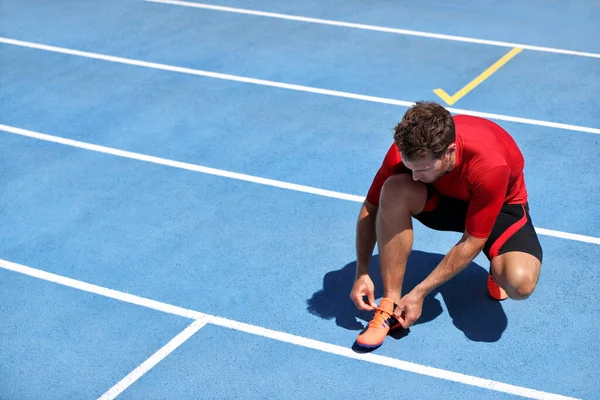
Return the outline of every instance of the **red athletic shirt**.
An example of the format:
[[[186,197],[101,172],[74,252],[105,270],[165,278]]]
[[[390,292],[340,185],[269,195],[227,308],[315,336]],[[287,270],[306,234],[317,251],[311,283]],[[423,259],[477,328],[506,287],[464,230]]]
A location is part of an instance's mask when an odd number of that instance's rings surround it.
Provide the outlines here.
[[[527,192],[523,174],[524,160],[522,153],[513,139],[506,131],[493,122],[482,118],[463,115],[454,116],[456,132],[456,165],[454,169],[441,177],[432,184],[438,192],[443,195],[469,202],[466,220],[466,230],[468,234],[480,238],[487,238],[503,205],[508,204],[523,204],[527,202]],[[394,174],[411,172],[402,162],[400,152],[395,144],[392,144],[374,178],[366,199],[371,205],[378,205],[381,189],[385,181]]]

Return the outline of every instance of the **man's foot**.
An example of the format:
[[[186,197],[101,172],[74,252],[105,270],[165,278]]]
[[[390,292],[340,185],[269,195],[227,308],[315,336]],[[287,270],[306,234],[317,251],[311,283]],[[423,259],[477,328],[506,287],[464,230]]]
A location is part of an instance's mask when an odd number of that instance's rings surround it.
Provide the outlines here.
[[[492,298],[499,301],[504,300],[508,298],[508,296],[505,290],[500,287],[495,281],[490,273],[488,276],[487,286],[488,290],[489,293]]]
[[[400,323],[393,314],[393,312],[396,306],[390,299],[382,298],[379,306],[373,318],[368,325],[358,336],[356,340],[358,346],[371,349],[378,347],[382,344],[390,329],[401,327]]]

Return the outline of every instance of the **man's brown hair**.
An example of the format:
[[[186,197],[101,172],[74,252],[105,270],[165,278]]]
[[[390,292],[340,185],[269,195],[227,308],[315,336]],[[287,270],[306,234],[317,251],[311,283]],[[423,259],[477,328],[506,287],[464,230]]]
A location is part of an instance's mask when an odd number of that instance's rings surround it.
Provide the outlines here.
[[[439,159],[446,151],[449,145],[455,141],[455,127],[453,118],[449,111],[439,104],[432,102],[428,102],[420,101],[407,110],[402,120],[394,129],[394,139],[396,144],[406,159],[412,161],[423,158],[430,152],[435,159]]]

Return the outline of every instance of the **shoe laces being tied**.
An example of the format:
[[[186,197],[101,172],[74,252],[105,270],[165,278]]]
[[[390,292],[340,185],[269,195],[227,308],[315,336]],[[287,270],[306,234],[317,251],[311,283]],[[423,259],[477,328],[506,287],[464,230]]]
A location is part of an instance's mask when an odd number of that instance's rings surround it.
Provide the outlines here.
[[[392,313],[380,307],[376,308],[376,313],[373,319],[369,322],[369,326],[374,328],[387,327],[391,328],[392,326],[388,323],[388,319],[392,318],[395,320],[397,320],[396,316]]]

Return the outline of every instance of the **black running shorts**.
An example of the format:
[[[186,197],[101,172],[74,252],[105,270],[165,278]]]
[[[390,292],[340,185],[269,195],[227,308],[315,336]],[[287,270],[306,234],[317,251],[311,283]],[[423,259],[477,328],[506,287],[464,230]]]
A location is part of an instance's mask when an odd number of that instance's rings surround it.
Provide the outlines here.
[[[508,204],[503,206],[496,220],[495,224],[483,250],[487,258],[491,260],[498,255],[513,251],[518,251],[530,254],[542,262],[543,252],[529,214],[529,204]],[[465,224],[468,206],[467,202],[441,195],[435,191],[431,185],[427,185],[428,189],[428,204],[422,212],[414,217],[426,226],[434,230],[445,231],[465,232]]]

